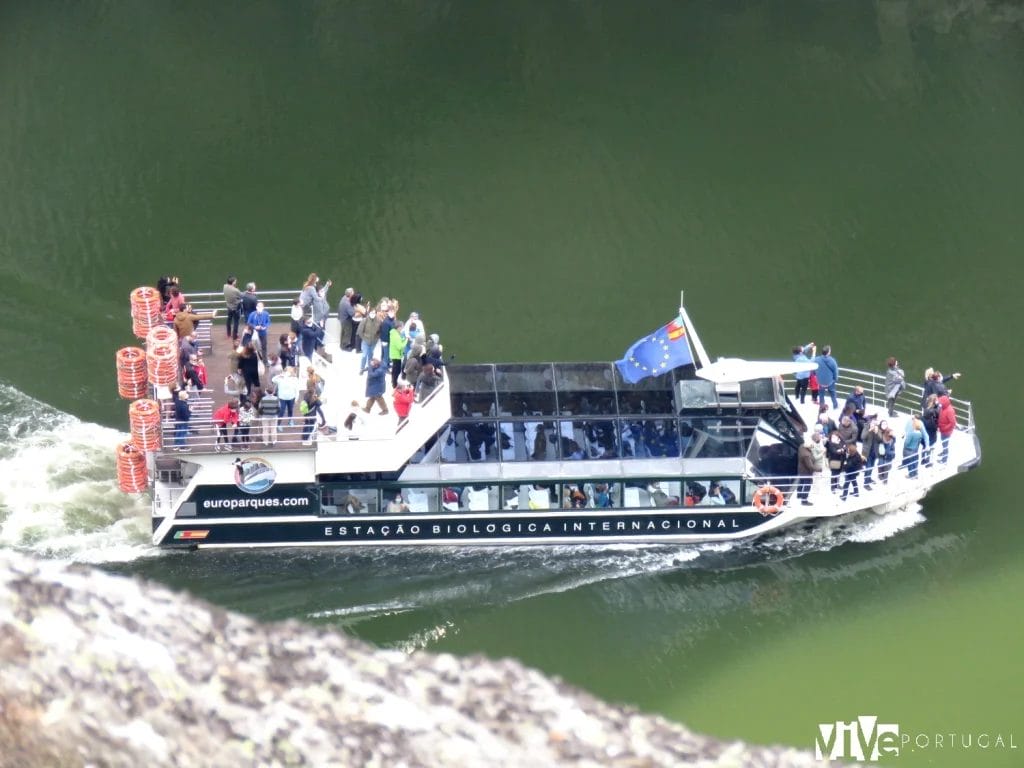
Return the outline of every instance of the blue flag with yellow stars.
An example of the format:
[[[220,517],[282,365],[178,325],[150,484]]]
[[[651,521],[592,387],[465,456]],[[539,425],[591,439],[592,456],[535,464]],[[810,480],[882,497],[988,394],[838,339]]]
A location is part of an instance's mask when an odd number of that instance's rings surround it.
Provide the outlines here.
[[[626,352],[623,359],[616,361],[616,365],[624,380],[629,383],[635,383],[646,377],[657,376],[675,368],[693,362],[693,358],[686,335],[686,327],[680,315],[676,319],[635,342]]]

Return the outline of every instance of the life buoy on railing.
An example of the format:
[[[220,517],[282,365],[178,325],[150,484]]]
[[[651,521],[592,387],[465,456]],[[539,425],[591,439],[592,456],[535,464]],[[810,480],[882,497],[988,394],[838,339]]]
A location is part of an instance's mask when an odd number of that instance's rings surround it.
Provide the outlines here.
[[[119,443],[116,449],[116,460],[118,484],[121,491],[127,493],[139,493],[147,488],[148,480],[145,456],[132,442]]]
[[[161,417],[160,404],[154,400],[144,399],[133,402],[129,407],[129,416],[132,439],[132,444],[140,451],[158,450],[161,446]]]
[[[162,325],[161,310],[161,296],[155,288],[144,286],[135,289],[130,293],[131,313],[133,321],[133,333],[140,339],[146,338],[147,334],[153,326]]]
[[[753,505],[763,516],[771,516],[777,514],[784,507],[785,499],[783,493],[778,489],[771,485],[766,485],[758,488],[753,497]]]
[[[136,347],[126,347],[119,350],[116,354],[116,362],[118,391],[120,396],[132,400],[141,398],[146,395],[147,379],[146,357],[143,349]]]

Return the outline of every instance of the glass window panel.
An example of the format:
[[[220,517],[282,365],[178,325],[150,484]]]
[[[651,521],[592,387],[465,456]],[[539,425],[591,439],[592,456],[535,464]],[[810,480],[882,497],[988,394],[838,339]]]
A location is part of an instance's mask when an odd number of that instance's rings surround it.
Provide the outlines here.
[[[714,383],[702,379],[683,380],[678,383],[679,393],[679,410],[715,408],[719,405]]]
[[[498,409],[501,414],[517,416],[544,415],[554,415],[556,411],[556,401],[553,370],[550,364],[518,364],[495,366],[495,384],[498,391]]]
[[[621,493],[618,484],[610,483],[605,481],[581,480],[576,482],[564,483],[561,488],[561,504],[563,509],[611,509],[621,506],[619,501]]]
[[[621,415],[675,415],[675,406],[672,391],[652,391],[636,391],[618,392],[618,410]]]
[[[461,365],[448,367],[453,412],[453,416],[493,416],[496,412],[494,388],[494,371],[491,365]]]
[[[740,383],[740,398],[745,403],[774,403],[776,400],[776,395],[774,381],[769,378],[765,378],[746,381]]]
[[[684,502],[686,506],[739,506],[741,496],[741,481],[737,479],[703,479],[699,480],[686,480],[686,491]]]
[[[612,416],[616,414],[616,400],[614,392],[610,391],[570,392],[558,391],[559,414],[564,416],[573,415],[580,416],[607,415]]]
[[[560,419],[558,423],[558,440],[563,460],[606,459],[619,458],[619,444],[616,432],[616,421],[611,419],[588,420],[576,419]]]
[[[364,487],[348,485],[332,485],[323,488],[321,492],[322,514],[327,515],[347,515],[378,514],[380,510],[379,503],[379,494],[376,487]]]
[[[441,510],[440,489],[435,486],[411,487],[407,486],[386,487],[383,491],[384,511],[389,514],[412,513],[435,513]]]
[[[683,456],[687,458],[708,458],[737,457],[745,455],[756,422],[737,418],[691,417],[687,419],[680,419],[680,432],[684,449]]]
[[[523,421],[522,425],[523,431],[523,445],[521,449],[516,443],[516,457],[523,456],[525,460],[534,461],[548,461],[557,460],[559,456],[557,439],[554,422],[548,421]]]
[[[623,458],[646,458],[679,457],[680,447],[677,419],[622,419],[621,424],[621,450]]]
[[[455,421],[451,423],[445,444],[442,448],[441,456],[443,461],[458,463],[486,461],[493,461],[498,458],[497,443],[497,431],[495,421]]]

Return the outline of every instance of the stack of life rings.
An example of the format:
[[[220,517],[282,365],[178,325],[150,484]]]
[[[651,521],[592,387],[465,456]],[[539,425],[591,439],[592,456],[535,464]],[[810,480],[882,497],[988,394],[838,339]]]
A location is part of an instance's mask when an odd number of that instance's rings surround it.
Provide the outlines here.
[[[134,445],[131,441],[118,444],[116,452],[117,477],[120,490],[125,493],[140,493],[147,487],[148,481],[145,454]]]
[[[147,375],[146,356],[143,349],[136,347],[126,347],[119,350],[116,355],[117,381],[119,395],[124,398],[133,400],[145,397],[147,389]]]
[[[132,444],[140,451],[150,451],[159,450],[161,446],[161,410],[159,402],[149,399],[141,399],[133,402],[129,407],[129,418]]]
[[[753,505],[763,516],[768,517],[776,514],[781,510],[785,503],[785,498],[782,492],[777,488],[771,485],[766,485],[758,488],[753,497]]]
[[[148,381],[155,386],[170,386],[176,384],[178,377],[178,341],[176,333],[162,324],[152,328],[146,335],[148,374]]]
[[[136,337],[144,339],[152,328],[163,324],[161,313],[162,296],[155,288],[144,286],[135,289],[130,293],[131,313],[133,321],[133,332]]]

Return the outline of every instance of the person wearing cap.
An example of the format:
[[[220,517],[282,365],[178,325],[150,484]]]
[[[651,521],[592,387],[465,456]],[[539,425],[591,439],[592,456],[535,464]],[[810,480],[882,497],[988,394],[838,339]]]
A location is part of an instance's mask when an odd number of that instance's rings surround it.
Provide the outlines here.
[[[174,405],[175,435],[173,451],[188,451],[191,449],[185,446],[191,415],[191,411],[189,403],[189,395],[187,391],[179,391],[175,400]]]

